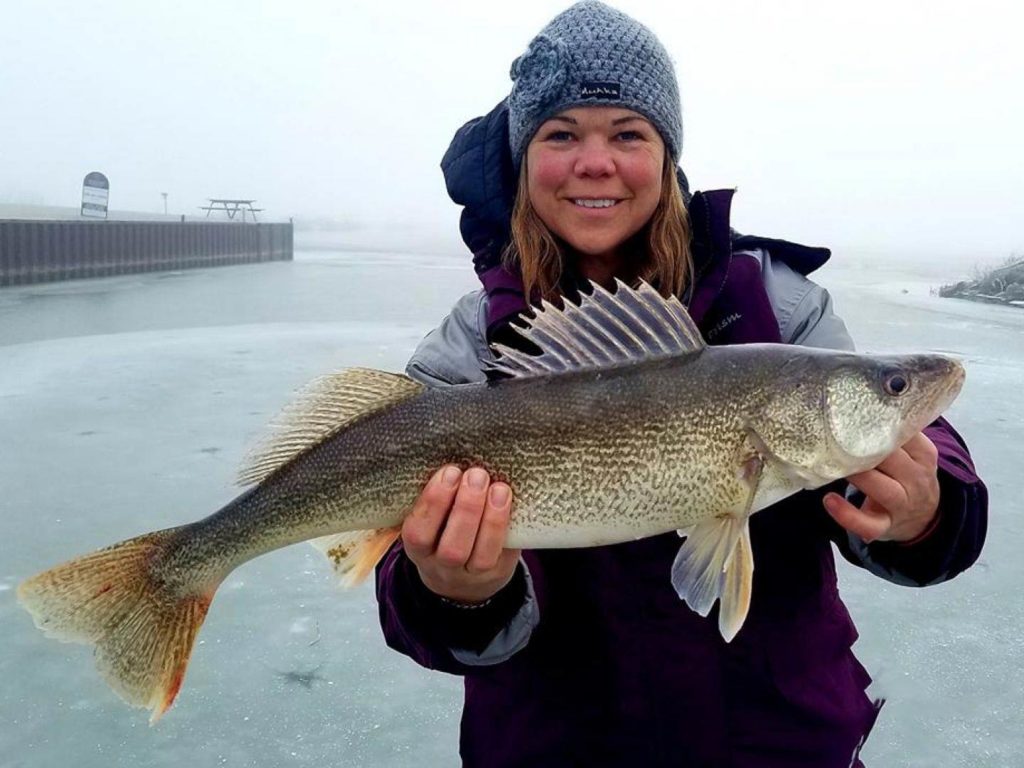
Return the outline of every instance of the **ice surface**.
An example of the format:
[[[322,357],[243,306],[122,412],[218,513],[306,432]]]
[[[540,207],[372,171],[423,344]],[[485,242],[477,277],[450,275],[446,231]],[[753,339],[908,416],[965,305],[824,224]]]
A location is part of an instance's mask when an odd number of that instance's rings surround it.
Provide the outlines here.
[[[292,392],[318,373],[356,364],[400,371],[417,341],[475,281],[466,256],[434,246],[402,253],[376,250],[332,251],[324,235],[295,261],[0,290],[0,619],[5,633],[0,655],[0,766],[123,766],[456,765],[461,686],[455,678],[422,670],[383,645],[370,586],[346,593],[335,586],[319,555],[303,544],[248,563],[227,579],[208,617],[177,704],[155,728],[147,728],[145,713],[127,708],[98,677],[86,647],[46,641],[15,602],[14,584],[42,568],[128,536],[204,516],[231,498],[238,463]],[[991,491],[993,514],[981,564],[949,584],[923,590],[902,589],[841,564],[842,592],[862,632],[857,651],[888,701],[864,754],[870,766],[1007,766],[1024,754],[1022,642],[1024,543],[1019,477],[1024,439],[1024,311],[932,297],[927,288],[959,276],[847,258],[819,274],[862,350],[944,350],[964,358],[969,378],[950,418],[966,437]]]
[[[960,357],[968,373],[962,393],[946,415],[966,440],[990,494],[991,514],[985,551],[972,569],[951,582],[921,590],[896,587],[840,561],[841,592],[862,634],[855,650],[875,679],[873,691],[889,699],[863,754],[867,766],[1005,766],[1019,764],[1024,745],[1021,713],[1024,702],[1024,670],[1018,661],[1024,651],[1024,607],[1018,588],[1024,578],[1024,562],[1019,554],[1024,543],[1024,498],[1019,481],[1024,452],[1024,311],[933,296],[929,289],[962,277],[954,268],[925,261],[906,265],[897,259],[856,261],[848,257],[827,266],[816,278],[827,285],[859,348],[866,351],[940,351]]]

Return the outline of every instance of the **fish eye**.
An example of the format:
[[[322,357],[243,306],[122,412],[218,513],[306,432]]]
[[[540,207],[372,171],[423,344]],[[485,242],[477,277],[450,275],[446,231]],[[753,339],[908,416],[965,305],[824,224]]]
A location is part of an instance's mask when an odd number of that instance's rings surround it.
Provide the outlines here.
[[[906,392],[910,386],[910,380],[902,371],[894,369],[888,369],[882,372],[882,382],[884,391],[889,395],[898,397]]]

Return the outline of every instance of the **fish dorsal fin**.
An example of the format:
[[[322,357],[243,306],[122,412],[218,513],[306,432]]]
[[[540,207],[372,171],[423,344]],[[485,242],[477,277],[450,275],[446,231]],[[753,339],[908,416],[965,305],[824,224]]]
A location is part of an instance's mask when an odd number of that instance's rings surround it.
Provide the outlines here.
[[[546,301],[532,316],[521,315],[525,328],[513,326],[518,333],[541,350],[541,354],[534,356],[501,344],[492,345],[501,358],[489,364],[489,368],[516,378],[555,374],[579,370],[596,369],[697,352],[706,346],[697,327],[677,297],[664,298],[648,283],[642,281],[636,290],[616,278],[616,290],[613,294],[596,283],[592,294],[583,293],[579,306],[566,300],[563,310]]]
[[[290,460],[335,432],[368,415],[387,408],[414,396],[424,389],[423,385],[405,376],[372,369],[352,368],[317,378],[304,388],[296,399],[272,422],[273,434],[248,456],[238,476],[238,484],[243,485],[258,483]]]

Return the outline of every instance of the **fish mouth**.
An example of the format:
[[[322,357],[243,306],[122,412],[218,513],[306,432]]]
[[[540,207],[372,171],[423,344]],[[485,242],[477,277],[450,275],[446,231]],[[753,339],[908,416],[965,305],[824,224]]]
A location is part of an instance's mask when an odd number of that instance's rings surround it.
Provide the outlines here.
[[[928,396],[923,398],[913,406],[913,413],[908,415],[905,439],[908,439],[941,416],[955,400],[961,391],[966,378],[966,371],[960,361],[952,357],[936,355],[928,355],[919,358],[911,363],[911,367],[916,369],[916,375],[919,380],[919,385],[930,390]]]
[[[965,382],[966,376],[966,372],[964,367],[960,361],[950,358],[951,371],[949,375],[949,380],[947,387],[946,399],[941,410],[945,411],[959,395]]]
[[[945,356],[936,356],[930,371],[926,371],[926,375],[930,374],[933,379],[943,383],[936,388],[936,394],[932,401],[933,407],[937,409],[936,417],[948,408],[959,394],[966,379],[966,370],[960,361],[954,358]]]

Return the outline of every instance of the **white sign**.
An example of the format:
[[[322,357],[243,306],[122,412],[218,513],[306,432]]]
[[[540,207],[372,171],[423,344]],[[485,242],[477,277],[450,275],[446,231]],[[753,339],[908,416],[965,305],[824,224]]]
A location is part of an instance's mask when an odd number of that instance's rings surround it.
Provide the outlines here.
[[[91,172],[84,178],[81,211],[81,216],[106,219],[108,210],[109,188],[109,183],[106,177],[101,173]]]

